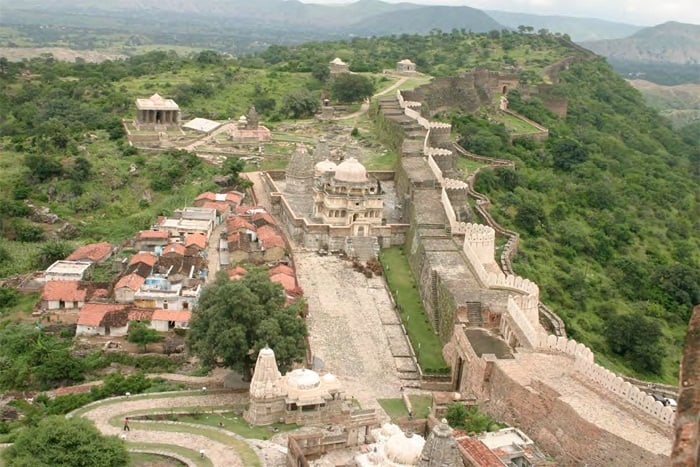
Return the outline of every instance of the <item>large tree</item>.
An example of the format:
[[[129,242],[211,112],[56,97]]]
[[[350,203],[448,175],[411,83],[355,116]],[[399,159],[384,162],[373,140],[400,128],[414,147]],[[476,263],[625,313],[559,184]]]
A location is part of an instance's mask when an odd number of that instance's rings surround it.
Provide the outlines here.
[[[163,338],[156,330],[149,327],[147,322],[131,321],[129,325],[128,340],[129,342],[139,344],[143,346],[143,352],[146,352],[148,344],[158,342]]]
[[[8,467],[51,467],[55,466],[74,467],[118,467],[127,466],[129,462],[128,453],[123,442],[115,437],[102,436],[96,428],[87,420],[75,418],[68,419],[62,416],[52,416],[44,419],[36,426],[29,427],[21,431],[13,445],[4,450],[2,457]]]
[[[374,82],[369,78],[362,75],[351,73],[342,73],[334,76],[331,83],[331,93],[334,99],[342,103],[347,103],[360,101],[365,99],[371,97],[374,91]]]
[[[287,370],[293,362],[301,362],[305,353],[306,324],[300,316],[304,305],[300,299],[287,306],[284,290],[280,284],[271,282],[266,271],[253,269],[240,280],[230,281],[226,273],[219,273],[214,283],[207,286],[203,291],[191,322],[187,340],[190,350],[201,359],[204,365],[211,366],[219,362],[226,366],[242,372],[247,377],[254,365],[259,350],[266,346],[273,348],[282,372]]]

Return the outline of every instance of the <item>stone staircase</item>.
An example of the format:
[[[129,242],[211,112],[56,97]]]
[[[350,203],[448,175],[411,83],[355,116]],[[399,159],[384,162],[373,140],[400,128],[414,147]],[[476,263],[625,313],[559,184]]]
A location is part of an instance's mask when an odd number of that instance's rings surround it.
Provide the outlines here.
[[[470,327],[483,327],[483,319],[481,307],[481,302],[467,302],[467,316],[469,324],[467,325]]]
[[[348,256],[355,257],[360,261],[368,261],[369,259],[378,257],[379,252],[380,250],[378,241],[376,237],[348,236],[345,240],[345,251]]]

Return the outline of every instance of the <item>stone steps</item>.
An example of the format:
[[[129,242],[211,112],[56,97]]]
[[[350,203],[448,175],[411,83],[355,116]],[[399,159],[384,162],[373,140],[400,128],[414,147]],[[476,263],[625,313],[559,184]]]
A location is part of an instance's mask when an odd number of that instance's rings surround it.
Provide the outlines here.
[[[345,244],[345,248],[346,254],[351,257],[355,257],[361,261],[367,261],[378,256],[379,252],[379,245],[376,237],[364,237],[355,236],[351,237],[346,237]]]

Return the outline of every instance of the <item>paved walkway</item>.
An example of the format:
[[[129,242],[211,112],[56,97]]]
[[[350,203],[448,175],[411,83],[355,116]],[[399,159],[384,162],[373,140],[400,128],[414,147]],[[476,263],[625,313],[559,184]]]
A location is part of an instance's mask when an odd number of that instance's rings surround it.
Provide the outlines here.
[[[225,393],[175,396],[164,398],[136,398],[113,404],[97,405],[82,415],[86,419],[91,420],[102,433],[109,435],[125,435],[128,442],[164,444],[179,446],[198,452],[203,449],[214,466],[229,467],[244,466],[235,448],[225,443],[213,440],[205,436],[187,432],[163,431],[139,428],[139,423],[133,420],[130,425],[131,431],[124,432],[121,425],[113,426],[108,421],[116,416],[121,420],[131,414],[146,411],[166,411],[174,407],[223,407],[241,403],[247,398],[247,394]],[[228,436],[239,439],[250,445],[259,458],[262,465],[268,467],[283,466],[286,451],[283,447],[268,441],[245,439],[231,432],[226,432]]]
[[[393,311],[393,305],[383,284],[383,277],[368,278],[352,269],[351,263],[334,256],[319,256],[315,252],[295,251],[295,261],[298,279],[305,292],[309,307],[308,325],[312,352],[316,358],[322,361],[325,369],[337,375],[343,385],[346,395],[356,398],[364,408],[380,408],[375,399],[399,397],[402,384],[398,376],[395,360],[391,351],[391,341],[382,322],[382,315]]]
[[[210,236],[208,246],[207,245],[208,273],[206,279],[206,283],[212,282],[220,268],[220,259],[219,242],[221,233],[225,227],[225,222],[223,222],[214,228]]]

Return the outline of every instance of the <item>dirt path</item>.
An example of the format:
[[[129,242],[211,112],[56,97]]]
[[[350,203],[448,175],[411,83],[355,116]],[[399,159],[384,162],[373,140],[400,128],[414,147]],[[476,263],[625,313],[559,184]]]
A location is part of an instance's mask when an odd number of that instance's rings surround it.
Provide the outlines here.
[[[138,423],[130,423],[130,431],[124,432],[121,427],[112,426],[108,421],[113,417],[118,416],[122,418],[138,411],[161,409],[166,409],[173,407],[221,406],[232,403],[226,395],[221,394],[216,395],[190,396],[156,399],[144,399],[124,400],[120,403],[116,404],[99,405],[85,413],[83,417],[92,421],[103,434],[112,435],[126,435],[126,440],[131,442],[164,444],[180,446],[199,452],[203,448],[206,455],[215,466],[237,467],[243,465],[235,449],[227,445],[197,434],[165,431],[157,431],[138,429]]]
[[[369,100],[365,100],[361,105],[360,109],[353,113],[345,116],[334,118],[334,120],[346,120],[358,117],[366,113],[369,108],[370,103]],[[373,95],[372,98],[384,95],[396,89],[402,85],[406,82],[408,78],[403,77],[391,86]]]

